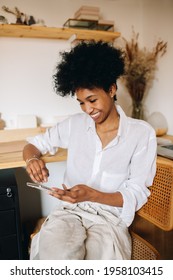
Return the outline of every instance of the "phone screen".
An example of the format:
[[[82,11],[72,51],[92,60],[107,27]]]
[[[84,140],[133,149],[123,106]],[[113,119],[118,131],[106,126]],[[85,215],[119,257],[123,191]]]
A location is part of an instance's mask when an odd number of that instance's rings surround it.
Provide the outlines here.
[[[51,188],[39,183],[33,183],[27,182],[26,184],[27,186],[41,190],[47,191],[51,191]]]

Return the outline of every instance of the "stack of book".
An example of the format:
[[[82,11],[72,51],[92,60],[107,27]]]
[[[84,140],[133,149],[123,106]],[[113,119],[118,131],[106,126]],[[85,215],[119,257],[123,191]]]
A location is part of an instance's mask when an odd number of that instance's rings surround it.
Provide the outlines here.
[[[81,6],[75,13],[73,19],[69,19],[65,22],[63,26],[68,27],[76,28],[91,29],[98,30],[102,30],[106,31],[109,30],[113,31],[114,29],[114,21],[109,20],[105,20],[101,18],[100,13],[100,9],[99,7],[87,6]]]
[[[74,18],[80,20],[80,19],[87,20],[93,20],[98,21],[100,17],[100,9],[99,7],[85,6],[81,6],[81,8],[76,11],[74,15]]]

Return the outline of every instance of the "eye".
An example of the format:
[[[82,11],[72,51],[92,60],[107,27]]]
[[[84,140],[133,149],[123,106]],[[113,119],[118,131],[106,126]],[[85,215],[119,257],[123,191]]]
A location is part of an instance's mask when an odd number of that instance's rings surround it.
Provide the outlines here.
[[[85,103],[77,99],[78,102],[80,106],[84,104]]]
[[[94,100],[90,100],[90,103],[93,103],[97,101],[97,99],[92,99]]]

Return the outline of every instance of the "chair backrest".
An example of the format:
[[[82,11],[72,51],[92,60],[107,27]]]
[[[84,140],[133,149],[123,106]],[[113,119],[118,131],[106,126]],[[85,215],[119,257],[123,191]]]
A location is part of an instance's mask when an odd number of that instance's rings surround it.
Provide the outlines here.
[[[173,161],[164,159],[158,159],[157,162],[157,168],[156,175],[154,179],[153,184],[150,188],[151,194],[149,198],[147,203],[137,212],[137,214],[165,231],[168,231],[173,229]]]

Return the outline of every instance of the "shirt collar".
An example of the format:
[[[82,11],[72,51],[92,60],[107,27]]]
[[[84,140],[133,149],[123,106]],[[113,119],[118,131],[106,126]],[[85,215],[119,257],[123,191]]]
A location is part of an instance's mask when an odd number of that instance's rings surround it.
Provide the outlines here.
[[[125,138],[126,136],[127,131],[128,127],[128,118],[123,110],[120,106],[121,105],[115,105],[119,115],[120,115],[120,119],[118,133],[117,135],[122,138]]]
[[[120,117],[120,120],[118,132],[117,136],[120,137],[124,138],[126,134],[128,125],[128,118],[123,110],[120,105],[115,104],[117,110]],[[95,123],[90,116],[86,114],[87,119],[87,123],[86,130],[88,131],[90,129],[95,130]]]
[[[88,115],[86,113],[87,117],[87,126],[86,127],[87,131],[90,129],[95,130],[95,123],[92,118]]]

